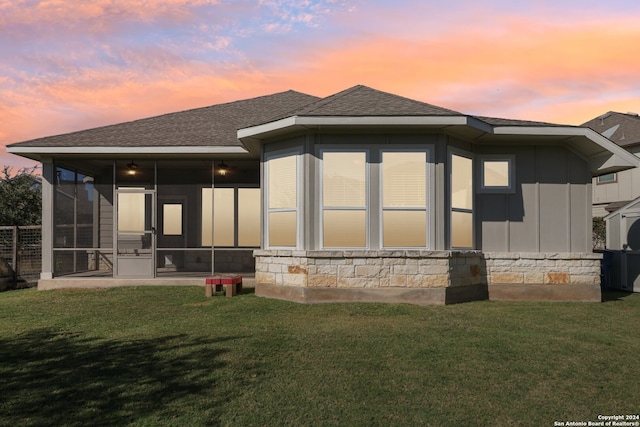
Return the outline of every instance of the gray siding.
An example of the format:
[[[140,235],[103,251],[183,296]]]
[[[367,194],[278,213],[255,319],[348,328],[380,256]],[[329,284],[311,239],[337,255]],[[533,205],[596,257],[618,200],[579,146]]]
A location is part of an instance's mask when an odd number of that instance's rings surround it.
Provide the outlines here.
[[[571,152],[561,147],[547,146],[520,147],[514,150],[506,146],[500,147],[483,147],[479,154],[516,154],[516,187],[514,193],[492,194],[477,193],[476,202],[479,230],[479,249],[486,251],[511,252],[589,252],[591,243],[590,185],[591,179],[586,162]]]

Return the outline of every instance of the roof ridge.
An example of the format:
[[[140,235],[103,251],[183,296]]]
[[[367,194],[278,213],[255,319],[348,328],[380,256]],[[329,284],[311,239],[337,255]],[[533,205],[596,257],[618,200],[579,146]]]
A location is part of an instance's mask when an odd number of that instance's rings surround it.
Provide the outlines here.
[[[301,110],[305,110],[308,112],[314,111],[318,108],[327,104],[343,97],[353,92],[362,88],[367,88],[363,85],[356,85],[349,88],[341,91],[337,93],[319,99],[311,103],[306,106],[296,109],[295,111]],[[306,110],[314,104],[318,104],[312,109]]]
[[[395,94],[370,87],[362,84],[359,84],[352,87],[322,99],[318,103],[318,107],[320,107],[337,100],[354,92],[362,90],[368,90],[377,94],[398,98],[416,104],[433,108],[438,109],[444,112],[449,112],[455,115],[465,115],[465,114],[457,111],[418,100],[404,96]],[[312,112],[314,110],[308,110],[306,113]],[[304,107],[299,110],[302,110],[306,107]]]
[[[363,85],[359,85],[360,88],[368,89],[378,93],[399,98],[415,103],[433,108],[439,109],[445,111],[451,112],[453,114],[458,115],[462,115],[467,116],[467,114],[444,107],[418,100],[401,95],[399,95],[377,89]]]

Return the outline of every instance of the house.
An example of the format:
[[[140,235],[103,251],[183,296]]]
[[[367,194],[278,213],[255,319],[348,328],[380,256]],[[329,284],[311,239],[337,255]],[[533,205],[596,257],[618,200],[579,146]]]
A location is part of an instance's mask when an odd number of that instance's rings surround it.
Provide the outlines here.
[[[608,287],[626,291],[640,292],[640,246],[638,242],[640,238],[640,174],[636,168],[595,177],[593,181],[593,216],[605,217],[606,233],[604,281]],[[598,132],[640,158],[640,116],[636,113],[622,113],[610,111],[587,122],[583,125]]]
[[[627,204],[640,196],[640,169],[633,169],[625,171],[613,172],[595,177],[593,181],[593,217],[604,217]],[[590,128],[601,134],[636,156],[640,157],[640,116],[636,113],[622,113],[610,111],[581,125]]]
[[[322,99],[292,91],[10,145],[7,151],[43,162],[43,267],[39,289],[74,286],[168,283],[203,284],[205,275],[226,271],[255,273],[257,295],[303,302],[370,301],[442,304],[479,299],[515,299],[600,301],[600,255],[591,252],[591,177],[638,167],[640,159],[589,128],[473,116],[361,86],[354,87]],[[71,206],[58,200],[72,195],[77,202]]]
[[[640,196],[604,217],[606,225],[606,241],[605,262],[606,268],[604,278],[609,287],[623,291],[640,292]]]

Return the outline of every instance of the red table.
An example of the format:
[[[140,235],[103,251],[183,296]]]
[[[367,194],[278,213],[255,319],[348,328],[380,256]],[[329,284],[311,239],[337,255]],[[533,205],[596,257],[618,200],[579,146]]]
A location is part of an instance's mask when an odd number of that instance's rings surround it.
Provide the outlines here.
[[[242,290],[242,276],[236,275],[226,274],[228,275],[217,275],[211,276],[206,279],[205,288],[205,296],[210,298],[213,294],[213,286],[215,286],[216,291],[220,289],[223,285],[225,287],[226,297],[232,297]]]

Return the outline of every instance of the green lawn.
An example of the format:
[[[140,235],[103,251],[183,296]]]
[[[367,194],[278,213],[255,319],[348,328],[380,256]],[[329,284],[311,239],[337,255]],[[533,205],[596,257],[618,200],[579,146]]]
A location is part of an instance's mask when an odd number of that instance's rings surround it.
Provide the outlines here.
[[[604,303],[513,303],[479,302],[437,307],[373,304],[338,304],[304,305],[254,297],[250,290],[235,298],[205,298],[203,288],[146,288],[41,292],[26,290],[0,293],[0,426],[79,425],[237,425],[241,426],[324,425],[460,425],[514,425],[553,426],[554,421],[596,421],[598,415],[637,414],[640,408],[640,295],[607,294]]]

